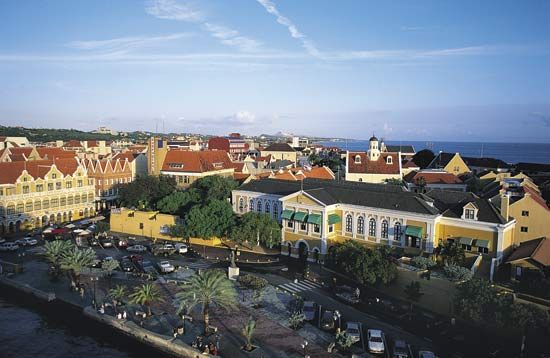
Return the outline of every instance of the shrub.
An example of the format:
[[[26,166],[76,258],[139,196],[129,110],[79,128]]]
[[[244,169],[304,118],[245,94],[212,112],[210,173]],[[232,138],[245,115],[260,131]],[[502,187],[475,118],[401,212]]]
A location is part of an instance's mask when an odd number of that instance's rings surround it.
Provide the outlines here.
[[[348,335],[343,331],[336,333],[336,335],[335,340],[338,347],[340,349],[344,352],[348,352],[349,351],[351,347],[355,342],[352,337]]]
[[[405,285],[404,291],[406,295],[409,299],[414,301],[418,301],[423,294],[421,291],[421,287],[420,282],[416,281],[411,281],[406,287]]]
[[[465,281],[470,280],[473,276],[472,271],[464,267],[455,265],[446,265],[444,268],[444,274],[450,279],[454,281]]]
[[[302,326],[304,321],[305,321],[305,317],[303,313],[297,312],[295,312],[290,315],[289,320],[289,327],[294,330],[298,329]]]
[[[433,268],[436,264],[434,261],[429,258],[426,258],[422,256],[416,256],[411,260],[411,264],[416,267],[422,269],[428,269]]]
[[[266,279],[249,274],[245,274],[238,277],[238,282],[244,287],[248,289],[259,290],[260,290],[266,287],[268,283]]]

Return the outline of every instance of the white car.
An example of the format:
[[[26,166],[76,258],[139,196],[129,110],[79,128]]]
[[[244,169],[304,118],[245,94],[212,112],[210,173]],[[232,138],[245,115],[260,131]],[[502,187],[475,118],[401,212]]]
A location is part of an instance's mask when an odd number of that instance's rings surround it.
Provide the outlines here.
[[[36,238],[28,237],[26,237],[15,241],[16,244],[20,246],[33,246],[38,244],[38,240],[34,239]]]
[[[380,353],[378,354],[384,353],[385,349],[384,340],[384,335],[382,331],[380,330],[373,329],[369,329],[367,332],[367,340],[368,350],[372,353]]]
[[[1,244],[0,245],[0,251],[15,251],[19,249],[19,247],[16,243],[12,242],[5,242]]]
[[[161,261],[156,265],[158,265],[159,271],[162,273],[170,273],[175,271],[175,267],[168,261]]]
[[[180,254],[184,254],[188,252],[188,248],[187,245],[182,243],[177,243],[179,244],[175,244],[175,247],[178,253]]]
[[[360,323],[358,322],[347,322],[346,324],[345,335],[350,337],[352,338],[354,342],[359,342],[361,339],[361,334]]]
[[[128,247],[127,250],[127,251],[132,252],[140,252],[138,253],[146,252],[147,250],[147,248],[145,246],[141,245],[137,244],[139,245],[133,245]]]

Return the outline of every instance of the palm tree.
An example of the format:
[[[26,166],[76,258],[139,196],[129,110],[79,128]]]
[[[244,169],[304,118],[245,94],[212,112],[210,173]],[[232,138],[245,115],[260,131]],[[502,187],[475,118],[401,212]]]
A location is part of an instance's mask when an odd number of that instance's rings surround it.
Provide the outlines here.
[[[152,316],[151,308],[151,304],[155,302],[165,302],[159,289],[153,284],[148,283],[136,288],[135,288],[133,293],[129,296],[130,302],[135,304],[144,305],[147,307],[147,312],[148,316]]]
[[[237,294],[232,282],[226,277],[225,272],[218,270],[207,270],[192,277],[185,286],[185,290],[177,293],[176,298],[182,302],[186,302],[190,308],[198,304],[202,305],[202,310],[205,327],[206,334],[209,326],[209,313],[210,305],[214,304],[225,309],[227,311],[236,307]]]
[[[68,271],[68,272],[73,284],[78,287],[80,283],[80,276],[82,272],[86,267],[90,267],[93,263],[96,257],[95,251],[93,249],[89,248],[82,250],[76,247],[72,247],[66,251],[62,257],[61,262],[61,268]]]
[[[119,262],[116,260],[108,260],[103,262],[101,266],[102,271],[104,271],[108,279],[108,282],[110,288],[111,286],[111,280],[113,271],[119,268]]]
[[[252,340],[253,335],[256,327],[256,322],[251,316],[248,321],[242,329],[241,333],[242,333],[245,339],[246,343],[244,349],[248,351],[250,351],[253,349]]]
[[[41,254],[53,265],[53,272],[56,277],[59,274],[61,265],[61,260],[68,250],[72,247],[72,243],[70,241],[57,240],[53,241],[49,241],[45,243],[44,247],[45,251]]]
[[[115,312],[116,314],[117,309],[117,305],[122,302],[123,298],[126,296],[127,292],[126,287],[121,285],[118,285],[114,288],[109,290],[108,296],[112,299]]]

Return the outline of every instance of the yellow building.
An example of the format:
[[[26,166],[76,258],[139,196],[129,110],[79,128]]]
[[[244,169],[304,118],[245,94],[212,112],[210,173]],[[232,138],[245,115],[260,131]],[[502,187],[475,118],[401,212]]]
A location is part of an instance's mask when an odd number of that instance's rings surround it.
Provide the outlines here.
[[[287,143],[278,143],[280,142],[272,144],[266,148],[261,150],[261,156],[264,157],[271,156],[273,161],[279,160],[284,161],[282,160],[287,160],[291,162],[296,163],[298,154],[296,150]]]
[[[462,174],[471,172],[470,169],[462,158],[459,153],[451,153],[439,152],[428,166],[429,169],[442,169],[457,176]]]
[[[87,176],[86,170],[77,159],[40,160],[0,163],[0,233],[8,233],[26,229],[38,228],[53,222],[59,223],[76,220],[94,215],[94,181]]]
[[[500,264],[503,256],[512,246],[515,220],[504,218],[488,200],[479,198],[470,193],[433,190],[426,194],[404,192],[398,187],[376,184],[345,183],[329,181],[306,180],[302,183],[265,179],[244,184],[232,193],[234,210],[239,214],[251,211],[266,213],[278,219],[282,225],[283,254],[310,260],[323,259],[335,244],[347,240],[354,240],[368,246],[386,245],[402,248],[413,254],[430,253],[439,245],[451,239],[459,243],[468,253],[485,256],[491,265]]]
[[[175,240],[170,235],[170,227],[180,223],[178,216],[160,213],[156,211],[140,211],[123,208],[112,208],[110,219],[110,231],[133,235],[147,237],[154,239],[171,240]]]
[[[159,175],[167,153],[169,149],[167,141],[161,138],[157,137],[150,137],[148,141],[147,156],[147,171],[149,175]]]
[[[383,151],[379,144],[378,138],[374,136],[369,139],[369,148],[367,152],[346,152],[345,180],[349,181],[371,183],[383,183],[389,180],[402,180],[402,175],[401,156],[400,152],[391,152]]]

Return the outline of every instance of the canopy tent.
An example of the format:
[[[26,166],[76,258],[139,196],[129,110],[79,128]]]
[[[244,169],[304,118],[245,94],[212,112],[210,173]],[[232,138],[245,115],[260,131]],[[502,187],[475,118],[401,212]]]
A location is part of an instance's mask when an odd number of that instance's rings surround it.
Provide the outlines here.
[[[479,247],[484,248],[490,249],[490,242],[489,240],[485,240],[477,239],[475,243],[475,246]]]
[[[72,229],[76,227],[74,224],[69,224],[65,226],[65,228]]]
[[[296,212],[293,217],[293,220],[301,222],[306,222],[307,213],[303,212]]]
[[[328,224],[331,225],[342,222],[341,221],[341,217],[339,215],[335,214],[329,214],[328,219]]]
[[[321,215],[319,214],[309,214],[307,220],[308,223],[317,225],[321,225],[322,219]]]
[[[471,246],[473,242],[474,239],[472,238],[464,237],[460,237],[459,240],[458,240],[461,245],[466,245]]]
[[[281,218],[285,220],[291,220],[294,213],[292,210],[285,209],[282,213]]]
[[[90,222],[94,222],[94,223],[105,219],[105,217],[100,215],[101,216],[99,216],[92,218],[89,219]]]
[[[410,236],[420,238],[424,237],[423,236],[423,230],[425,230],[421,227],[409,225],[406,227],[405,234],[406,236]]]

